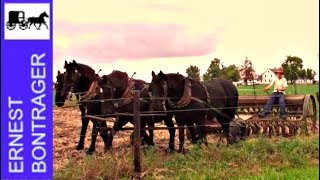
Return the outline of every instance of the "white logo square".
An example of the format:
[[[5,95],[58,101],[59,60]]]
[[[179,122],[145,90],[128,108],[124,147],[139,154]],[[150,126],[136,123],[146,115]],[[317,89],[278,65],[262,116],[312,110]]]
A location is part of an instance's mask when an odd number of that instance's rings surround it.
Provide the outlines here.
[[[48,3],[4,3],[4,39],[7,40],[50,40],[50,4]]]

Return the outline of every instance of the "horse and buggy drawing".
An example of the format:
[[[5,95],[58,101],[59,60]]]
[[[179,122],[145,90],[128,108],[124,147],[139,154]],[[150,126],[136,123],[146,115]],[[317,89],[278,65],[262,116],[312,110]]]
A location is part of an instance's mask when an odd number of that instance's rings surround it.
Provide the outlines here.
[[[25,12],[23,11],[9,11],[8,18],[8,20],[6,24],[7,29],[12,30],[18,25],[21,30],[25,30],[28,28],[30,29],[32,24],[33,25],[35,26],[37,30],[40,30],[42,24],[46,26],[47,30],[48,29],[48,25],[46,23],[44,18],[46,17],[47,18],[49,17],[47,13],[45,12],[42,13],[38,16],[40,17],[32,17],[26,18],[25,16]],[[37,28],[36,24],[40,24],[39,25]]]
[[[139,111],[139,132],[142,142],[154,146],[153,131],[167,129],[170,137],[167,150],[171,152],[175,150],[174,141],[176,129],[178,129],[179,139],[179,152],[184,152],[185,132],[190,142],[207,144],[206,136],[211,133],[219,133],[226,139],[228,144],[232,144],[256,134],[261,134],[267,137],[278,136],[288,137],[303,133],[316,133],[318,129],[317,118],[316,96],[310,95],[286,95],[285,98],[287,119],[279,119],[279,107],[275,104],[268,116],[262,118],[258,116],[269,98],[267,95],[263,96],[253,95],[239,96],[238,91],[234,85],[228,80],[216,78],[208,82],[200,82],[189,78],[177,73],[166,74],[161,71],[157,74],[152,71],[152,79],[151,83],[129,77],[126,72],[114,71],[107,75],[99,76],[90,66],[74,62],[65,61],[65,73],[58,72],[56,87],[55,104],[59,107],[63,107],[66,101],[70,99],[72,93],[76,96],[81,114],[82,125],[79,140],[76,149],[80,150],[84,149],[85,136],[89,121],[93,122],[91,144],[86,154],[92,154],[95,150],[96,137],[99,133],[102,138],[107,152],[111,147],[114,135],[119,131],[126,130],[132,130],[136,129],[124,126],[129,122],[135,124],[135,116]],[[158,127],[154,125],[163,121],[166,127]],[[109,122],[113,122],[113,126],[109,128]],[[139,92],[139,98],[134,92]]]

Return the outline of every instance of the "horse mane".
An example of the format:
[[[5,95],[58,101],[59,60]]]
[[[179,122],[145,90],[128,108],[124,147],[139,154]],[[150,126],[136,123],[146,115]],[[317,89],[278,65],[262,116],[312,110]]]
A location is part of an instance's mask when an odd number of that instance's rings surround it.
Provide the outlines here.
[[[109,75],[110,77],[115,78],[123,79],[127,81],[128,81],[129,78],[127,73],[126,72],[118,71],[120,70],[115,70],[110,74]]]
[[[78,63],[77,64],[76,69],[81,75],[90,79],[94,79],[96,75],[95,72],[95,70],[89,66],[84,64]]]
[[[135,83],[143,85],[148,83],[143,80],[139,79],[135,79]]]
[[[186,77],[181,74],[175,73],[167,73],[169,74],[165,74],[169,80],[170,79],[171,79],[177,82],[186,78]]]
[[[118,71],[120,70],[116,70],[112,71],[108,76],[107,74],[108,80],[109,78],[112,83],[113,84],[117,86],[126,87],[128,84],[129,78],[127,73],[126,72]]]

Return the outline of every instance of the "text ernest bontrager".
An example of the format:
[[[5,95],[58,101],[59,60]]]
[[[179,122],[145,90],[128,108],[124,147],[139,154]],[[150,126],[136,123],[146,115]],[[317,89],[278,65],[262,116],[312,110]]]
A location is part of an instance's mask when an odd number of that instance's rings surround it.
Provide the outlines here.
[[[46,143],[45,139],[47,130],[46,123],[47,120],[45,112],[47,111],[45,102],[44,104],[46,85],[45,81],[46,77],[46,73],[45,52],[40,55],[34,54],[31,57],[31,87],[32,92],[31,105],[32,103],[31,112],[31,120],[27,117],[24,116],[24,101],[13,96],[15,95],[8,96],[8,134],[9,138],[8,151],[8,169],[9,173],[21,173],[31,170],[32,173],[46,173],[47,169],[47,165],[44,159],[48,156],[46,149]],[[24,135],[27,131],[24,127],[26,123],[31,123],[31,139],[24,139]],[[32,157],[31,167],[25,167],[25,156]],[[31,146],[31,152],[24,152],[26,146]]]

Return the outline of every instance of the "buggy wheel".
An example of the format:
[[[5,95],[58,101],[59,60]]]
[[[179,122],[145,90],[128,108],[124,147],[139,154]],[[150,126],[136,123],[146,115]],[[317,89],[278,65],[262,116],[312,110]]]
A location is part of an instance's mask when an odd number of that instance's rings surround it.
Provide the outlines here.
[[[28,25],[28,22],[24,20],[20,22],[19,27],[22,31],[23,30],[27,29]]]
[[[7,22],[6,25],[7,29],[11,30],[15,29],[16,24],[14,23]]]

